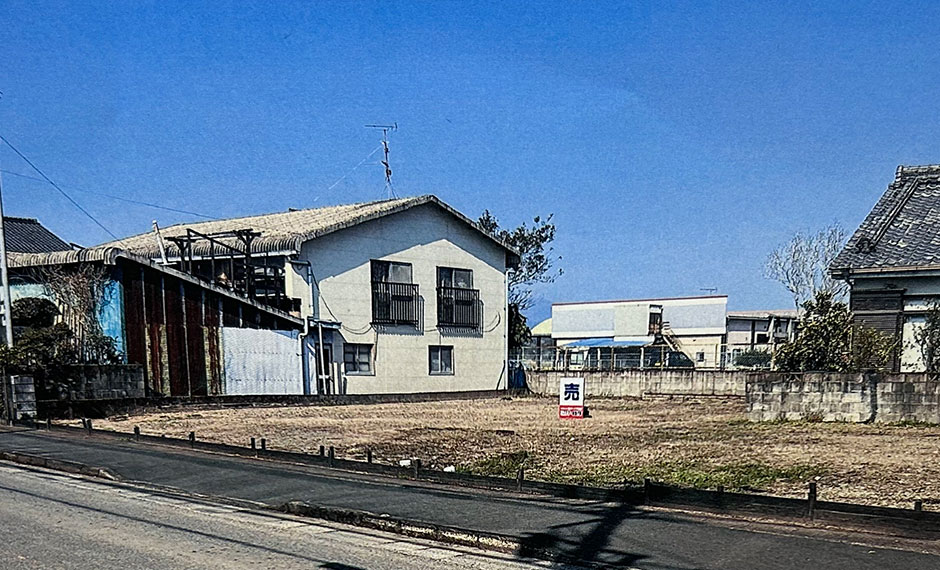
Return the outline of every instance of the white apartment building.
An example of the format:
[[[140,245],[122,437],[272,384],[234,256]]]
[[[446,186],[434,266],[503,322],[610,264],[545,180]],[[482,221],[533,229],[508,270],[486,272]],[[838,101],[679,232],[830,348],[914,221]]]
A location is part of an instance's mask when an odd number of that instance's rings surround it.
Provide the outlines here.
[[[488,390],[507,386],[507,272],[519,262],[517,253],[474,222],[432,195],[286,212],[226,220],[174,225],[105,245],[124,248],[216,284],[236,289],[251,297],[302,317],[307,325],[297,356],[303,360],[304,393],[366,394]]]

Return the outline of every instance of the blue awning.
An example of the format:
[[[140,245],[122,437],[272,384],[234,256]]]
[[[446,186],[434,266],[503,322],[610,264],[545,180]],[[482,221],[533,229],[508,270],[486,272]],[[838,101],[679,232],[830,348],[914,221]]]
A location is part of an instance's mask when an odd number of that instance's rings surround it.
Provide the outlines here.
[[[640,347],[652,344],[646,341],[632,340],[628,341],[624,340],[619,341],[609,338],[598,338],[582,339],[561,346],[564,347],[600,347],[604,348],[621,347]]]

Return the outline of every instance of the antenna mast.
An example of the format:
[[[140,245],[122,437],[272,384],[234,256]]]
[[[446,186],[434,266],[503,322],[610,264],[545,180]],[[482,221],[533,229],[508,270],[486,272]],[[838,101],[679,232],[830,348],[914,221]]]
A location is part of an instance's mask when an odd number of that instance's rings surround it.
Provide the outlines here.
[[[391,181],[392,171],[390,167],[389,158],[388,131],[398,130],[397,122],[391,125],[369,124],[364,126],[367,128],[381,129],[383,134],[382,144],[384,151],[384,160],[381,162],[385,169],[385,188],[388,199],[396,197]]]

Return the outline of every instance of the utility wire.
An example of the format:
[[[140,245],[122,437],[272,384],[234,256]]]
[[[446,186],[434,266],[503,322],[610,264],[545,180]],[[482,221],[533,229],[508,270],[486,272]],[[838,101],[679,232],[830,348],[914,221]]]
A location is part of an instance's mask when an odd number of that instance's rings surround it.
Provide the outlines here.
[[[115,240],[123,243],[122,240],[104,225],[51,179],[37,166],[18,149],[4,137],[0,134],[0,140],[4,143],[11,149],[45,180],[86,216]]]
[[[101,196],[109,199],[148,207],[172,212],[195,216],[209,220],[216,220],[218,217],[191,211],[174,208],[148,202],[126,198],[106,193],[69,186],[64,188],[66,188],[70,190],[85,193]],[[42,182],[46,182],[44,179],[37,177],[27,175],[13,171],[0,169],[0,172],[26,179]]]

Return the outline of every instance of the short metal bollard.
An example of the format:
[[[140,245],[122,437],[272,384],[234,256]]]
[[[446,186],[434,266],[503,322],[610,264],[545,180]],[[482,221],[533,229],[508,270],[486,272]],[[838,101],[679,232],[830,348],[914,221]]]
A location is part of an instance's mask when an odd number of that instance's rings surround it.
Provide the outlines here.
[[[372,462],[373,464],[373,453],[371,449],[367,449],[367,463],[371,464]]]
[[[266,440],[265,438],[261,438],[260,442],[260,446],[261,450],[266,450]]]
[[[135,441],[139,442],[140,438],[140,427],[135,425],[134,428],[134,433]]]
[[[516,483],[516,490],[521,493],[524,481],[524,468],[520,467],[517,472]]]
[[[812,482],[809,484],[808,501],[808,510],[807,515],[810,519],[814,519],[817,499],[817,486],[816,482]]]
[[[329,465],[331,468],[334,467],[335,453],[334,447],[330,445],[329,450]]]
[[[420,474],[421,466],[421,460],[419,459],[413,459],[412,464],[414,472],[414,476],[416,479],[419,478]]]
[[[324,457],[325,455],[325,447],[324,445],[320,445],[319,448],[319,453],[320,457]]]
[[[251,437],[250,440],[250,447],[252,450],[256,449],[256,441],[255,437]]]
[[[92,432],[93,428],[92,421],[91,419],[87,419],[87,430],[90,434]]]
[[[193,447],[194,447],[196,437],[195,436],[195,432],[190,432],[189,435],[189,440],[192,448]]]
[[[914,511],[920,513],[923,511],[923,501],[921,500],[915,500],[914,505]]]

